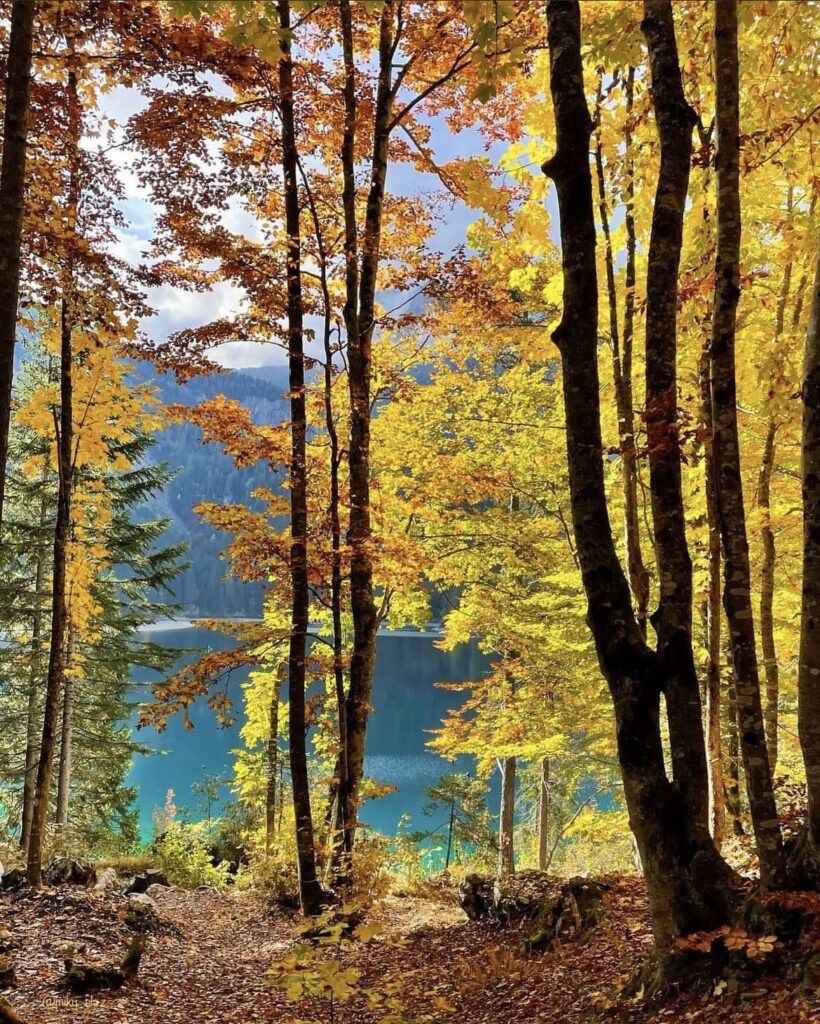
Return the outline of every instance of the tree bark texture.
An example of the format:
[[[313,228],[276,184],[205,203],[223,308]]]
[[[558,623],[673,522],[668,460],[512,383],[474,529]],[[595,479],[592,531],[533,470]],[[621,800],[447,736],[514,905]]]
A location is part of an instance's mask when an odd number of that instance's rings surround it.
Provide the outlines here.
[[[550,759],[545,757],[541,761],[537,810],[537,833],[538,867],[540,871],[546,871],[548,864],[548,841],[550,818]]]
[[[356,211],[355,154],[357,105],[355,57],[350,0],[339,0],[344,70],[343,96],[345,113],[341,154],[343,189],[345,272],[345,299],[343,315],[348,342],[359,335],[359,298],[358,231]],[[331,811],[332,830],[341,829],[341,849],[334,848],[332,859],[337,871],[341,857],[352,855],[355,834],[349,814],[351,806],[358,804],[358,795],[351,792],[350,757],[348,719],[348,696],[345,692],[337,646],[341,641],[341,563],[336,557],[334,545],[334,559],[332,587],[334,634],[334,674],[336,689],[340,750],[336,766],[337,790]],[[366,628],[368,624],[366,595],[360,590],[357,606],[361,625]],[[336,515],[333,528],[340,536],[338,467],[330,485],[336,485],[335,499]],[[331,464],[335,466],[338,455],[338,438],[334,422],[331,443],[336,445],[336,455],[331,451]],[[367,591],[367,577],[360,572],[358,580]],[[360,684],[363,659],[360,655],[357,664]],[[349,378],[349,388],[352,405],[353,383]],[[355,629],[356,612],[354,610],[354,647],[356,642]],[[331,357],[326,351],[329,373]],[[371,576],[371,603],[374,607]]]
[[[627,570],[639,626],[645,636],[649,595],[649,575],[642,557],[640,533],[633,402],[632,363],[632,348],[634,317],[635,266],[635,232],[632,212],[634,185],[631,121],[634,90],[634,68],[630,66],[626,81],[627,103],[625,138],[627,256],[626,261],[626,289],[623,340],[619,334],[617,294],[602,149],[600,139],[596,138],[595,156],[600,218],[605,241],[605,257],[615,400],[618,419],[622,485],[624,500],[624,523]]]
[[[27,713],[25,768],[21,822],[20,849],[27,851],[31,827],[39,750],[41,673],[42,667],[44,610],[41,603],[45,574],[45,532],[48,510],[48,495],[46,489],[48,474],[47,464],[42,477],[43,490],[40,505],[38,541],[35,568],[28,700]]]
[[[702,349],[699,370],[701,406],[701,425],[704,437],[704,486],[706,507],[708,584],[705,605],[705,626],[707,659],[705,679],[706,735],[710,790],[710,828],[716,848],[721,849],[725,833],[726,806],[721,725],[722,719],[721,636],[721,544],[716,501],[714,453],[712,442],[712,422],[710,384],[709,347],[707,343]]]
[[[8,63],[5,92],[2,165],[0,169],[0,527],[2,522],[9,434],[20,277],[20,259],[29,111],[29,102],[35,5],[35,0],[12,0]]]
[[[798,684],[798,726],[806,774],[808,797],[808,830],[814,851],[820,851],[820,249],[817,258],[814,291],[806,343],[803,377],[802,472],[803,516],[803,569]]]
[[[561,354],[571,506],[579,562],[588,603],[588,619],[602,671],[607,679],[614,704],[618,751],[631,827],[637,840],[649,890],[656,944],[666,950],[676,936],[716,925],[724,918],[727,880],[725,867],[708,836],[700,843],[696,841],[695,815],[682,793],[666,778],[660,728],[660,694],[664,686],[664,664],[646,644],[632,609],[629,587],[615,550],[608,513],[603,466],[597,351],[598,300],[595,247],[596,243],[589,155],[591,124],[585,96],[581,55],[580,14],[578,0],[550,0],[547,8],[551,90],[557,133],[557,152],[542,168],[557,186],[564,283],[562,319],[553,336]]]
[[[499,844],[498,871],[500,875],[513,873],[515,869],[514,848],[514,825],[515,803],[516,769],[516,757],[500,758],[499,765],[501,776],[501,791],[498,840]]]
[[[74,469],[73,462],[73,354],[72,337],[75,313],[75,271],[73,254],[69,254],[64,271],[61,308],[60,407],[57,443],[58,497],[53,546],[51,628],[49,656],[43,714],[43,725],[34,795],[27,861],[27,874],[31,885],[42,886],[42,856],[50,798],[60,701],[63,693],[65,672],[65,648],[68,617],[66,585]],[[72,67],[67,72],[68,136],[66,141],[69,172],[66,213],[66,230],[71,240],[76,232],[79,197],[79,149],[81,133],[81,116],[76,73]]]
[[[265,812],[265,848],[267,856],[271,853],[275,842],[277,818],[277,789],[279,769],[279,746],[278,742],[279,726],[279,707],[283,677],[287,667],[283,664],[277,668],[274,686],[270,697],[268,735],[266,755],[267,762]]]
[[[771,414],[767,422],[766,435],[758,480],[757,503],[762,515],[760,534],[762,554],[759,611],[762,653],[765,676],[765,699],[764,716],[765,732],[772,775],[776,774],[778,751],[779,671],[777,661],[774,624],[774,600],[776,557],[776,544],[771,522],[771,482],[775,459],[777,423]]]
[[[652,508],[660,595],[659,606],[652,620],[657,633],[657,652],[666,672],[665,694],[674,782],[691,806],[695,829],[708,833],[708,772],[701,720],[700,693],[692,646],[692,569],[685,528],[677,396],[677,328],[678,280],[695,116],[684,97],[670,0],[645,0],[642,29],[648,44],[653,103],[660,145],[660,166],[653,211],[647,271],[646,328],[646,420]]]
[[[297,857],[301,905],[305,915],[317,912],[321,898],[321,887],[317,877],[306,746],[305,672],[309,606],[307,547],[306,403],[305,398],[303,314],[302,306],[300,214],[297,175],[298,156],[294,119],[293,70],[290,39],[287,35],[281,43],[282,55],[278,66],[280,111],[282,126],[282,164],[286,229],[288,241],[287,274],[287,305],[291,448],[290,482],[291,528],[290,566],[292,609],[288,662],[289,739],[292,794],[296,827]],[[290,28],[290,0],[278,0],[279,25],[287,33]]]
[[[779,696],[779,671],[775,638],[774,605],[776,558],[777,554],[775,537],[771,522],[771,482],[775,464],[777,435],[779,423],[771,407],[767,419],[763,454],[759,473],[756,500],[762,519],[759,534],[762,552],[759,611],[761,647],[765,677],[765,694],[764,717],[766,737],[772,775],[776,775],[778,756]],[[776,309],[774,332],[772,346],[774,359],[780,364],[781,342],[784,329],[786,308],[789,299],[793,274],[793,264],[790,259],[785,266]],[[790,224],[793,212],[793,187],[790,183],[787,196],[787,217]]]
[[[777,886],[785,881],[785,862],[765,735],[751,598],[751,578],[739,449],[735,363],[736,312],[740,293],[740,255],[741,221],[739,182],[739,156],[740,152],[737,0],[719,0],[713,5],[716,79],[716,137],[717,241],[711,345],[711,384],[718,510],[724,559],[724,602],[734,666],[740,742],[762,883],[766,886]]]
[[[70,793],[72,769],[73,723],[75,696],[74,678],[71,674],[74,648],[74,640],[73,629],[69,619],[67,630],[68,637],[66,647],[63,696],[62,718],[58,772],[56,815],[55,821],[58,827],[64,829],[68,823]]]
[[[73,300],[63,297],[62,304],[60,394],[60,425],[58,443],[59,488],[53,547],[52,596],[50,646],[39,756],[34,792],[27,862],[27,873],[30,883],[37,887],[42,886],[42,855],[49,807],[60,702],[64,687],[65,645],[67,619],[66,590],[68,545],[71,518],[72,464],[72,399],[73,395],[72,368],[72,324]]]
[[[395,14],[393,0],[386,0],[380,15],[378,73],[375,102],[370,184],[367,200],[359,267],[354,274],[353,263],[358,259],[355,215],[354,144],[355,102],[351,110],[352,50],[346,52],[345,96],[346,110],[343,156],[346,261],[347,265],[345,323],[348,340],[348,374],[350,397],[350,436],[349,455],[350,509],[347,538],[350,551],[350,598],[354,632],[346,706],[348,787],[345,820],[348,851],[352,850],[357,822],[359,791],[363,775],[365,738],[371,702],[378,619],[373,586],[370,468],[371,405],[370,400],[372,338],[375,330],[375,305],[392,104],[393,31]]]
[[[726,661],[727,680],[725,689],[726,695],[726,713],[725,727],[727,735],[727,743],[724,775],[725,783],[725,800],[726,808],[731,819],[733,832],[737,836],[745,835],[741,801],[741,759],[734,671],[727,640]]]

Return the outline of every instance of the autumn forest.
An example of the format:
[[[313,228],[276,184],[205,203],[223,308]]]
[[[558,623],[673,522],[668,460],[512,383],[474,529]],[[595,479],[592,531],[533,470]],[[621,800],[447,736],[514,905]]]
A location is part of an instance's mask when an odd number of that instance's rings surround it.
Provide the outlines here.
[[[0,65],[3,111],[0,181],[0,1023],[420,1022],[810,1022],[820,1015],[820,247],[818,243],[820,6],[803,0],[1,0]],[[181,754],[202,767],[190,781]]]

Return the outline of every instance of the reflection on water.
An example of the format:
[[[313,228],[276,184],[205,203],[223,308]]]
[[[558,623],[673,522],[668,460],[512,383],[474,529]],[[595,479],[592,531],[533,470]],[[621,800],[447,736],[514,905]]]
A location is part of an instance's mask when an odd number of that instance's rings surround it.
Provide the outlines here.
[[[476,680],[487,671],[488,661],[473,645],[465,645],[450,653],[436,649],[430,637],[404,634],[383,634],[378,637],[373,699],[374,711],[368,727],[366,773],[378,781],[396,786],[398,790],[364,807],[362,819],[378,830],[392,835],[402,814],[410,813],[416,825],[421,825],[421,809],[427,801],[423,790],[447,771],[468,770],[469,760],[452,765],[425,748],[425,743],[448,709],[461,701],[461,694],[436,688],[434,683]],[[218,726],[211,711],[201,701],[190,711],[194,729],[188,732],[176,716],[161,735],[150,729],[139,732],[138,741],[164,754],[136,757],[129,781],[139,787],[138,801],[142,834],[150,835],[152,810],[164,803],[167,789],[174,789],[176,807],[194,807],[198,799],[190,787],[205,775],[229,775],[232,763],[231,751],[240,745],[239,722],[227,730]],[[200,628],[152,631],[151,639],[188,651],[179,662],[191,659],[204,648],[221,648],[230,644],[227,638]],[[247,673],[236,672],[229,689],[239,706],[240,686]],[[136,680],[145,683],[150,678],[144,674]]]

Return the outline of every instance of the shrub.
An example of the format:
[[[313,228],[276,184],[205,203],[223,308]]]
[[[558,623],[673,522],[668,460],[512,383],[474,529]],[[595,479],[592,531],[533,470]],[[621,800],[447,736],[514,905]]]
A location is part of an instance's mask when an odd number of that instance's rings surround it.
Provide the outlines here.
[[[194,888],[200,885],[211,885],[222,887],[228,884],[229,870],[227,863],[213,864],[209,850],[209,839],[207,825],[203,823],[190,824],[170,821],[164,833],[153,842],[153,853],[157,864],[164,872],[170,883],[185,888]]]

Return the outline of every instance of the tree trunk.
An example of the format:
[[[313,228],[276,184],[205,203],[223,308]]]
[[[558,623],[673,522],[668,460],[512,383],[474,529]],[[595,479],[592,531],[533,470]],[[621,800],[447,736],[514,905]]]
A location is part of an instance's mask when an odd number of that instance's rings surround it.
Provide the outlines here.
[[[269,728],[266,754],[267,761],[265,815],[266,830],[265,835],[265,853],[269,856],[272,851],[276,833],[277,795],[279,760],[278,736],[279,732],[279,706],[282,680],[286,667],[284,664],[277,667],[276,678],[269,706]]]
[[[726,666],[728,677],[726,689],[726,728],[728,736],[725,778],[725,798],[726,808],[731,818],[733,831],[737,837],[745,834],[742,817],[740,777],[740,765],[741,761],[734,671],[731,659],[731,653],[727,650]]]
[[[30,883],[37,887],[42,886],[42,856],[50,798],[59,706],[64,684],[66,628],[68,620],[66,599],[67,565],[73,483],[73,364],[72,337],[76,305],[73,252],[66,255],[61,308],[60,412],[57,441],[58,497],[53,548],[51,630],[49,658],[43,716],[43,727],[34,796],[27,863],[27,872]],[[69,179],[66,213],[67,242],[72,245],[75,237],[79,192],[79,171],[78,160],[81,129],[81,119],[76,72],[71,67],[67,74]]]
[[[341,4],[345,42],[345,96],[346,112],[343,151],[346,275],[346,299],[344,314],[348,343],[348,374],[350,397],[350,436],[349,455],[350,509],[347,539],[350,550],[350,596],[354,635],[346,703],[348,788],[345,815],[348,852],[352,851],[358,814],[358,794],[363,775],[366,728],[370,709],[378,623],[373,586],[371,505],[370,500],[370,419],[371,350],[375,323],[375,302],[392,101],[391,75],[394,50],[393,28],[395,12],[392,0],[385,0],[380,17],[378,74],[375,103],[371,180],[362,239],[360,271],[354,269],[357,253],[355,210],[354,149],[355,106],[352,49],[347,1]]]
[[[284,181],[285,224],[288,242],[287,275],[287,305],[291,442],[290,486],[291,528],[290,570],[292,594],[292,616],[288,663],[289,737],[292,794],[295,818],[297,855],[301,906],[305,914],[317,913],[321,898],[321,887],[317,877],[306,746],[306,644],[309,614],[309,585],[307,559],[307,525],[306,418],[301,262],[300,212],[297,179],[297,150],[294,119],[293,69],[291,53],[289,0],[278,0],[279,25],[286,33],[281,42],[282,54],[278,67],[280,112],[282,125],[282,166]]]
[[[347,713],[344,674],[344,640],[342,616],[343,583],[342,579],[340,469],[342,459],[333,405],[333,353],[331,341],[332,309],[326,274],[326,257],[317,216],[316,229],[321,251],[321,284],[323,293],[324,315],[323,343],[325,356],[324,385],[325,424],[329,440],[330,480],[329,513],[331,529],[331,613],[333,633],[333,671],[338,723],[339,748],[336,766],[336,791],[333,814],[333,865],[338,868],[338,859],[352,842],[346,826],[346,817],[349,790]],[[346,69],[348,56],[346,51],[345,55]]]
[[[764,714],[765,730],[772,774],[776,775],[778,752],[779,679],[773,611],[776,561],[776,545],[771,523],[771,483],[775,460],[778,423],[771,409],[768,416],[766,435],[758,480],[756,499],[762,518],[760,533],[762,556],[759,610],[762,654],[765,677],[765,701]],[[785,314],[790,292],[793,273],[793,264],[790,259],[785,266],[776,310],[774,334],[772,345],[774,359],[782,365],[780,346],[785,323]],[[787,216],[790,224],[793,212],[793,186],[789,184],[787,196]]]
[[[803,516],[803,566],[798,686],[798,725],[807,781],[808,803],[808,831],[814,851],[820,851],[820,250],[817,259],[814,293],[807,335],[803,375],[802,472]]]
[[[541,760],[539,787],[537,807],[537,831],[538,869],[546,872],[548,863],[548,842],[550,811],[550,759],[545,757]]]
[[[785,861],[765,737],[751,598],[751,579],[739,450],[735,364],[736,311],[740,292],[740,253],[741,219],[739,187],[739,100],[737,30],[737,0],[719,0],[714,5],[714,35],[716,78],[716,131],[717,242],[711,348],[711,383],[718,510],[724,557],[724,599],[734,666],[741,750],[762,881],[766,887],[781,885],[785,878]]]
[[[0,171],[0,526],[2,521],[9,433],[20,276],[20,257],[27,144],[35,0],[13,0],[5,94],[2,164]]]
[[[660,693],[664,686],[664,664],[646,645],[631,606],[630,590],[615,550],[608,513],[603,466],[597,351],[598,298],[595,249],[596,243],[589,156],[591,125],[585,95],[581,55],[580,14],[578,0],[550,0],[547,8],[551,91],[556,121],[557,151],[542,169],[557,186],[564,280],[563,315],[553,337],[561,354],[571,506],[579,562],[588,603],[588,618],[601,667],[609,685],[615,710],[618,752],[630,822],[638,843],[649,892],[656,944],[666,950],[676,936],[719,924],[725,917],[727,870],[707,835],[702,843],[694,843],[696,812],[666,777],[660,731]]]
[[[26,743],[24,777],[22,799],[20,849],[27,850],[30,835],[33,805],[33,799],[36,780],[38,756],[39,710],[38,704],[39,680],[33,669],[30,674],[27,708]],[[32,635],[32,647],[41,645],[41,632]]]
[[[69,621],[65,661],[62,722],[57,792],[56,823],[58,827],[63,829],[67,826],[69,805],[72,765],[74,697],[74,680],[71,674],[74,645],[73,628]]]
[[[666,676],[665,694],[674,782],[691,807],[695,828],[704,836],[708,831],[708,770],[702,729],[700,693],[692,646],[692,567],[687,543],[682,488],[676,376],[678,279],[695,116],[684,98],[670,0],[645,0],[642,27],[649,50],[653,102],[660,144],[660,166],[653,212],[647,271],[646,330],[646,414],[651,496],[660,593],[659,607],[652,620],[658,636],[657,652]]]
[[[762,515],[762,524],[760,528],[762,555],[759,610],[760,614],[761,648],[765,675],[765,701],[764,718],[766,739],[772,775],[775,775],[778,756],[778,728],[779,672],[775,642],[773,606],[776,559],[776,546],[771,523],[771,480],[775,457],[777,424],[771,414],[768,419],[764,450],[758,480],[757,503]]]
[[[38,888],[42,883],[42,855],[50,797],[59,708],[64,685],[64,652],[67,617],[66,596],[67,558],[71,515],[72,437],[72,333],[71,320],[73,300],[62,298],[60,398],[61,405],[58,447],[59,490],[53,549],[52,597],[50,649],[43,716],[43,725],[33,803],[28,849],[27,872],[30,883]]]
[[[709,346],[704,344],[701,354],[699,372],[701,395],[701,424],[704,435],[704,484],[706,504],[708,585],[705,607],[705,625],[707,658],[705,688],[707,745],[710,788],[710,826],[716,849],[721,850],[725,832],[725,812],[726,808],[721,723],[721,546],[716,503],[714,454],[712,442],[712,423],[710,385]]]
[[[451,858],[455,818],[455,794],[451,797],[448,822],[448,831],[445,864],[444,871],[448,871]]]
[[[342,858],[351,855],[355,838],[354,823],[349,817],[350,809],[358,803],[358,795],[354,796],[351,789],[350,760],[350,732],[348,727],[349,695],[344,694],[344,681],[341,677],[341,566],[336,547],[336,538],[341,541],[341,529],[339,517],[338,466],[338,440],[331,410],[328,419],[329,384],[326,375],[326,417],[331,435],[331,465],[337,470],[331,477],[331,488],[337,487],[331,498],[336,516],[332,524],[334,561],[331,590],[334,631],[334,670],[339,728],[339,753],[336,766],[336,792],[331,811],[331,832],[341,828],[341,850],[335,842],[331,866],[338,872]],[[355,151],[356,118],[357,108],[355,60],[350,0],[339,0],[342,35],[344,73],[343,95],[345,112],[341,157],[343,177],[343,191],[345,270],[345,300],[343,315],[349,346],[351,338],[358,338],[359,328],[358,296],[359,288],[358,249],[358,233],[356,216]],[[329,337],[326,332],[326,374],[330,372]],[[354,381],[349,376],[349,386],[352,406]],[[356,613],[354,609],[354,649],[356,644]],[[361,675],[362,657],[357,661],[357,669]],[[360,582],[367,586],[367,579],[360,576]]]
[[[39,696],[41,685],[40,675],[43,643],[43,624],[44,612],[41,602],[45,573],[45,545],[40,543],[40,537],[45,541],[44,533],[47,520],[48,506],[48,495],[46,490],[48,473],[48,464],[43,471],[38,538],[35,569],[30,664],[26,738],[25,767],[20,846],[22,850],[28,850],[33,808],[33,801],[38,765],[40,717]]]
[[[615,399],[618,419],[622,485],[624,497],[624,521],[627,568],[638,624],[645,636],[649,595],[649,576],[641,552],[634,427],[632,372],[632,347],[634,316],[635,267],[635,235],[633,214],[634,170],[633,165],[631,119],[634,90],[634,68],[630,66],[626,82],[627,100],[625,143],[627,226],[626,290],[624,320],[623,347],[619,335],[613,252],[606,196],[602,149],[599,136],[596,140],[595,155],[601,225],[605,240],[605,256]]]
[[[500,875],[513,873],[515,869],[514,862],[514,823],[515,801],[516,757],[501,758],[498,763],[501,773],[501,792],[499,822],[499,841],[498,871]]]

